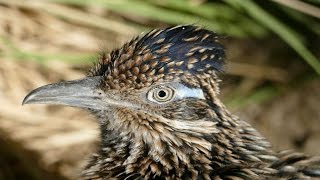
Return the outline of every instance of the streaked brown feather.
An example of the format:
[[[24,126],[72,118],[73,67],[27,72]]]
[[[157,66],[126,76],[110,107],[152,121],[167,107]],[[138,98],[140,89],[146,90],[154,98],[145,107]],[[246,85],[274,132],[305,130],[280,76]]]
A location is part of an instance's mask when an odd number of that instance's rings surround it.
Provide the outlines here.
[[[97,65],[90,72],[89,76],[104,76],[100,89],[107,91],[113,90],[121,93],[140,106],[138,109],[133,109],[121,107],[113,107],[107,112],[97,112],[101,125],[101,134],[102,142],[100,151],[93,158],[84,172],[84,176],[88,179],[193,179],[229,179],[233,180],[252,179],[297,179],[320,178],[320,157],[312,157],[298,153],[286,152],[276,153],[272,151],[270,143],[250,125],[231,114],[219,99],[219,79],[217,74],[223,70],[225,52],[223,47],[219,42],[219,36],[215,33],[199,27],[188,25],[190,26],[176,26],[165,29],[157,29],[150,32],[141,37],[137,37],[109,54],[102,54]],[[136,94],[154,85],[169,82],[178,82],[192,88],[201,88],[205,99],[182,99],[166,105],[153,106],[145,103]]]

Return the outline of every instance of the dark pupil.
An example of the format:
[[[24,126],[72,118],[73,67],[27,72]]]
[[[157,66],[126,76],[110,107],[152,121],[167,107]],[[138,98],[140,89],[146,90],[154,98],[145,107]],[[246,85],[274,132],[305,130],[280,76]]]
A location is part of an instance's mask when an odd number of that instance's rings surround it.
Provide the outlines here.
[[[161,89],[158,93],[158,96],[162,98],[166,96],[166,92],[162,90]]]

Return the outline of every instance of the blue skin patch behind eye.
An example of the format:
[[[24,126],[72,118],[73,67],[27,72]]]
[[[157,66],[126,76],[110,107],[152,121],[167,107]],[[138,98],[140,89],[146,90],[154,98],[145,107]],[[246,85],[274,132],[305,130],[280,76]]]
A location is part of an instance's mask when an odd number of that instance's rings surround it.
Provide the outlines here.
[[[186,86],[182,84],[177,84],[175,88],[176,92],[174,93],[176,93],[176,97],[174,98],[179,99],[188,98],[188,97],[201,99],[205,99],[202,89],[198,88],[191,88]]]
[[[169,103],[173,101],[182,99],[187,98],[192,98],[203,99],[205,100],[204,94],[202,90],[203,89],[197,88],[188,87],[180,83],[169,83],[171,84],[167,84],[159,85],[156,87],[161,89],[161,86],[169,86],[174,92],[174,97],[170,100],[166,102],[158,102],[158,101],[153,99],[152,96],[153,95],[147,95],[147,99],[158,104],[164,104]]]

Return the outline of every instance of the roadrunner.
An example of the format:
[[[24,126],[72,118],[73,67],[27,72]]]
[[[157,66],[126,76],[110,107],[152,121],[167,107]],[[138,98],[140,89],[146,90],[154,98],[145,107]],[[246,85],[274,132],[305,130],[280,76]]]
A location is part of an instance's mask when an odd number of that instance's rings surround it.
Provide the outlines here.
[[[88,109],[96,116],[100,126],[101,142],[99,150],[92,158],[83,174],[84,179],[188,179],[192,180],[219,179],[313,179],[320,178],[320,158],[287,151],[276,153],[272,151],[269,142],[247,123],[234,116],[229,112],[218,98],[219,90],[219,80],[217,74],[223,70],[225,52],[223,47],[219,42],[219,36],[215,33],[196,26],[188,25],[154,30],[140,37],[135,38],[109,54],[101,54],[98,62],[84,79],[57,83],[44,86],[34,90],[25,97],[23,104],[41,103],[46,104],[60,104]]]

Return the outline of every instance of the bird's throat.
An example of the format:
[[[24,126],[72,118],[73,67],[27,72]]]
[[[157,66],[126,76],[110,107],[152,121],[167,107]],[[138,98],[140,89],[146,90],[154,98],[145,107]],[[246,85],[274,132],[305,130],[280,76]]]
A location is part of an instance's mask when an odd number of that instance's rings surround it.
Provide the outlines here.
[[[162,131],[153,131],[152,129],[161,128],[159,124],[150,125],[151,122],[144,122],[142,116],[138,116],[124,111],[126,119],[122,118],[119,114],[120,110],[113,109],[108,115],[102,118],[109,120],[100,121],[101,125],[101,146],[99,159],[94,161],[91,167],[109,168],[114,169],[110,177],[116,176],[116,173],[126,173],[124,177],[135,174],[141,175],[142,177],[154,175],[158,174],[160,178],[173,173],[180,177],[185,176],[195,176],[201,172],[205,177],[216,170],[220,170],[225,167],[239,165],[249,162],[259,163],[265,159],[256,155],[265,155],[264,158],[274,158],[270,154],[267,143],[261,136],[257,136],[256,131],[246,124],[238,125],[240,130],[232,129],[227,129],[223,127],[226,123],[221,120],[221,124],[216,124],[222,130],[201,136],[184,133],[174,133],[162,128]],[[138,120],[134,118],[141,118]]]

